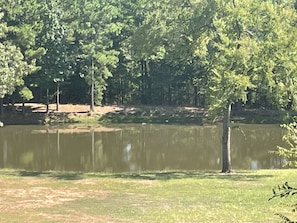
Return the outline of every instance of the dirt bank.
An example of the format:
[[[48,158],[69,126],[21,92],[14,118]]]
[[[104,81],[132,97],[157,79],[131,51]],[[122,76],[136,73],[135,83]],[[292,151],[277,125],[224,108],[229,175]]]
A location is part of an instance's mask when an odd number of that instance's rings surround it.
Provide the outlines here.
[[[162,123],[171,121],[176,122],[182,122],[187,120],[188,123],[199,121],[200,124],[202,115],[203,117],[204,110],[200,108],[190,107],[157,106],[125,106],[119,105],[95,106],[94,112],[90,112],[90,105],[66,104],[60,104],[58,112],[56,109],[56,104],[50,104],[48,114],[46,111],[46,105],[37,103],[26,103],[25,106],[24,112],[22,112],[22,104],[15,104],[14,108],[6,105],[4,114],[1,120],[6,124],[44,124],[67,123],[98,123],[102,122],[123,123],[138,123],[149,122]],[[197,117],[201,119],[194,119]]]
[[[4,110],[4,114],[0,119],[5,125],[18,124],[55,124],[74,123],[97,124],[120,123],[167,123],[171,124],[175,123],[182,124],[201,124],[213,122],[211,120],[205,117],[205,109],[194,107],[160,106],[149,106],[139,105],[135,106],[121,105],[117,105],[95,106],[94,112],[90,112],[90,105],[72,104],[61,104],[58,111],[56,111],[56,104],[50,104],[48,114],[46,111],[46,107],[44,104],[34,103],[26,103],[25,106],[24,112],[22,112],[22,104],[15,104],[14,108],[10,106],[6,106]],[[259,109],[243,109],[239,110],[234,110],[232,114],[232,120],[235,122],[247,123],[278,124],[291,121],[293,116],[297,116],[296,112],[290,111],[269,110]]]

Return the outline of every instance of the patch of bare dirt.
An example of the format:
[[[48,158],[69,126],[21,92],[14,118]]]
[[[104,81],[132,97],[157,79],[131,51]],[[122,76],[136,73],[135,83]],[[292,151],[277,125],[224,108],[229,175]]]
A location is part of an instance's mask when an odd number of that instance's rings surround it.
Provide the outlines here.
[[[46,105],[38,103],[25,103],[25,109],[23,110],[22,104],[16,103],[14,107],[5,105],[4,110],[4,115],[1,121],[3,121],[5,125],[16,124],[54,124],[71,123],[78,118],[78,120],[88,120],[92,121],[96,120],[97,116],[103,117],[104,115],[108,119],[117,119],[121,120],[126,118],[130,118],[134,120],[138,118],[140,119],[144,117],[155,119],[158,119],[166,117],[179,118],[190,118],[188,119],[199,117],[199,121],[204,113],[204,109],[195,107],[160,106],[136,105],[137,106],[121,105],[115,105],[95,106],[94,112],[90,112],[90,105],[72,104],[60,104],[57,112],[56,108],[56,104],[50,104],[49,107],[48,114],[46,114]],[[97,131],[112,131],[109,129],[100,129]],[[85,131],[82,129],[70,130],[73,131]],[[87,116],[91,116],[90,120]]]
[[[197,113],[202,111],[201,108],[191,107],[185,107],[163,106],[132,106],[110,105],[106,105],[104,106],[95,106],[95,110],[94,113],[100,115],[104,115],[108,113],[111,113],[122,112],[126,114],[134,113],[141,109],[144,110],[151,110],[155,112],[157,111],[161,114],[163,113],[172,114],[182,110],[189,112]],[[88,105],[74,104],[60,104],[59,106],[59,110],[58,112],[63,113],[90,113],[90,106]],[[33,112],[46,112],[46,107],[44,104],[34,103],[26,103],[25,106],[30,108]],[[56,104],[50,104],[49,107],[49,112],[56,112]],[[16,104],[17,107],[21,107],[21,104]]]
[[[7,212],[14,212],[34,210],[42,208],[49,208],[53,207],[57,205],[62,205],[67,202],[70,202],[87,197],[89,198],[104,199],[108,196],[108,192],[104,191],[96,190],[87,190],[83,191],[78,188],[73,187],[69,188],[59,188],[55,189],[49,187],[35,186],[34,180],[27,179],[27,183],[31,184],[32,182],[32,187],[20,188],[10,188],[8,187],[0,189],[1,198],[0,199],[0,210]],[[80,211],[74,211],[72,215],[55,214],[39,213],[40,217],[46,219],[53,221],[62,222],[108,222],[109,220],[102,216],[102,221],[98,221],[97,217],[83,213],[78,212]]]
[[[39,220],[38,222],[78,222],[76,223],[85,222],[96,222],[100,223],[111,222],[128,222],[120,219],[115,219],[111,216],[100,215],[100,213],[95,215],[88,213],[83,209],[81,210],[74,208],[67,208],[67,205],[63,205],[69,202],[73,202],[87,198],[88,199],[106,200],[110,194],[109,191],[97,189],[96,187],[92,187],[98,184],[98,182],[91,179],[86,179],[80,180],[69,186],[58,186],[50,187],[52,179],[43,179],[42,182],[38,179],[28,177],[23,179],[20,181],[8,181],[9,185],[5,180],[1,180],[0,183],[6,182],[6,184],[1,184],[0,191],[0,213],[28,213],[23,216],[34,215],[34,221],[26,220],[26,222],[36,222],[35,216],[38,216]],[[79,185],[91,186],[82,190]]]
[[[7,211],[19,209],[30,209],[50,207],[56,205],[60,205],[66,202],[72,201],[86,197],[91,198],[98,198],[105,199],[109,193],[105,191],[96,190],[92,190],[82,191],[77,188],[71,188],[55,189],[47,187],[31,187],[29,188],[15,189],[8,188],[4,189],[0,189],[0,193],[3,197],[7,197],[6,201],[2,200],[0,203],[0,210],[5,210]]]
[[[60,104],[59,106],[59,110],[58,112],[65,113],[89,113],[90,109],[90,105],[72,104]],[[111,105],[113,106],[95,106],[95,113],[101,115],[103,115],[107,113],[121,111],[125,108],[124,107],[115,105]],[[38,103],[26,103],[25,106],[29,108],[34,112],[38,112],[42,113],[46,112],[46,105]],[[49,107],[49,112],[56,112],[56,104],[50,104]],[[16,104],[17,108],[21,106],[21,104]]]

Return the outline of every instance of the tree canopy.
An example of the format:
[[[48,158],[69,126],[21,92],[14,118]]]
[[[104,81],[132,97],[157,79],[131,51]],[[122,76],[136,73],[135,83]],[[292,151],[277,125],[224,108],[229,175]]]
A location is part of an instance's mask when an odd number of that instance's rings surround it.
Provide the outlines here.
[[[15,47],[22,55],[21,60],[32,67],[22,75],[23,82],[33,93],[35,101],[43,101],[47,98],[54,103],[57,80],[65,80],[62,84],[62,103],[90,103],[91,90],[94,89],[95,103],[129,103],[206,106],[216,115],[230,103],[244,103],[251,107],[294,107],[296,44],[295,38],[296,14],[294,1],[230,1],[181,0],[154,2],[149,0],[127,1],[88,1],[83,0],[67,1],[56,0],[42,1],[33,0],[25,1],[1,1],[2,23],[1,43],[7,47]],[[12,88],[4,94],[9,95],[15,90]]]
[[[22,53],[20,48],[13,44],[13,41],[8,37],[9,27],[3,20],[4,13],[1,13],[0,18],[0,37],[2,41],[0,43],[0,51],[1,55],[0,62],[0,97],[2,100],[6,94],[11,94],[15,91],[16,87],[24,84],[23,77],[28,74],[33,70],[33,67],[28,64],[25,60],[24,56]]]

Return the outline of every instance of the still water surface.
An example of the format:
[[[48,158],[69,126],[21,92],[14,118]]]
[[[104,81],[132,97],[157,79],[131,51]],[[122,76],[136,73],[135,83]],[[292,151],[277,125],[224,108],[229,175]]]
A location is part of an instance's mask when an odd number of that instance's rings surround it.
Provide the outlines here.
[[[82,128],[72,129],[37,126],[6,126],[0,129],[0,168],[12,168],[39,171],[54,170],[100,172],[119,172],[153,170],[202,170],[209,169],[213,170],[221,168],[221,126],[194,126],[172,125],[118,125],[111,128],[97,129]],[[233,169],[252,169],[275,168],[281,167],[280,158],[268,152],[276,149],[276,145],[281,145],[282,129],[275,125],[241,125],[240,129],[232,130],[231,151]]]

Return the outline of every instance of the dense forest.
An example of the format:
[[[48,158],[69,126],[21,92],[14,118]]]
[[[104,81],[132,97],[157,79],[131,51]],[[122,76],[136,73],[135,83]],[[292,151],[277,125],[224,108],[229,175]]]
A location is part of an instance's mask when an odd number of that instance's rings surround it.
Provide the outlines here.
[[[165,0],[161,1],[141,0],[0,0],[0,97],[4,103],[28,101],[41,102],[46,104],[55,102],[93,104],[131,104],[207,106],[214,111],[220,110],[232,103],[238,103],[247,107],[284,108],[294,108],[295,86],[297,76],[296,69],[297,18],[294,0],[266,0],[262,1],[250,0],[243,1],[235,0]]]

